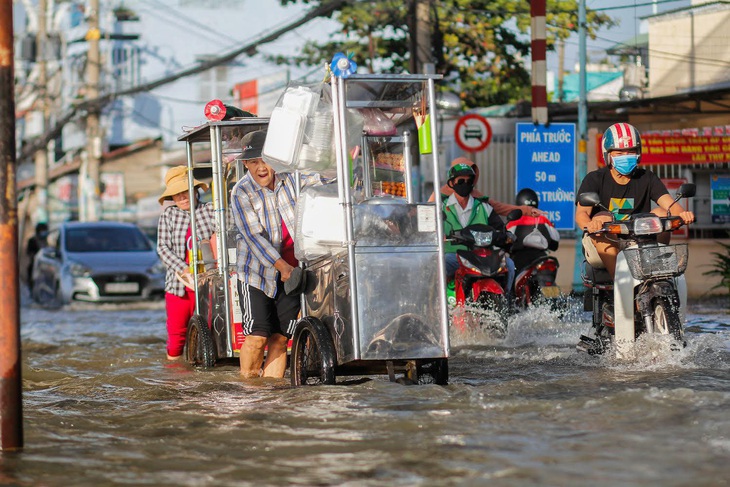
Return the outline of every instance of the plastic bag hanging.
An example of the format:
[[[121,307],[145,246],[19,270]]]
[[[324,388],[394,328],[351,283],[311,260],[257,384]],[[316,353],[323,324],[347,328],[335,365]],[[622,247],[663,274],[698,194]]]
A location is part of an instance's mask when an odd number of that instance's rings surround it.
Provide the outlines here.
[[[296,170],[324,171],[332,167],[335,161],[334,142],[334,123],[330,87],[326,82],[310,85],[294,84],[290,83],[278,101],[271,115],[262,156],[265,162],[278,172],[292,172]]]

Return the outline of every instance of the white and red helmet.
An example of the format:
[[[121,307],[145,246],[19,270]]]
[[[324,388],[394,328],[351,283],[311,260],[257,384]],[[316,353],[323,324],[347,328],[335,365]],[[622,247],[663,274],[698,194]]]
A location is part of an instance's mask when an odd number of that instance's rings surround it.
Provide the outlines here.
[[[635,127],[627,123],[617,123],[610,126],[604,133],[602,141],[604,163],[609,164],[608,153],[614,150],[622,150],[637,149],[640,161],[642,146],[640,134]]]

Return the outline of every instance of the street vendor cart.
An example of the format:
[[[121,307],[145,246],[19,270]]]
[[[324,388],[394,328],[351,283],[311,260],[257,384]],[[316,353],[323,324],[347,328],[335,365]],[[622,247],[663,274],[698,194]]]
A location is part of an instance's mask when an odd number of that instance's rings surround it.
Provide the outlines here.
[[[447,384],[449,345],[445,271],[443,263],[443,225],[438,190],[435,202],[426,202],[431,193],[431,187],[424,192],[416,175],[425,170],[433,174],[435,189],[440,187],[439,176],[440,170],[436,130],[435,75],[359,75],[339,76],[335,74],[330,82],[333,120],[336,184],[302,188],[297,205],[296,255],[306,266],[301,318],[293,334],[290,364],[292,385],[332,384],[341,376],[387,374],[392,381]],[[276,137],[276,111],[272,116],[267,138]]]
[[[240,140],[247,132],[268,129],[262,156],[277,172],[318,172],[324,184],[301,187],[298,197],[294,235],[295,252],[300,262],[301,313],[291,341],[290,365],[292,385],[335,384],[337,377],[387,374],[393,382],[447,384],[449,347],[446,284],[443,260],[443,225],[438,190],[435,202],[426,202],[433,188],[423,188],[417,175],[426,171],[433,174],[434,188],[440,188],[436,124],[435,81],[438,75],[339,75],[336,71],[329,82],[313,91],[305,87],[288,87],[269,119],[255,118],[211,121],[184,134],[178,139],[186,143],[189,170],[211,170],[216,229],[214,242],[199,241],[193,219],[193,272],[197,301],[195,314],[189,323],[185,355],[188,364],[211,368],[220,359],[237,357],[244,338],[236,281],[236,227],[229,208],[230,190],[244,174],[243,162],[236,158],[241,151]],[[202,147],[206,157],[198,157]]]
[[[189,171],[210,171],[212,202],[215,214],[215,237],[209,241],[199,240],[194,214],[191,222],[192,248],[192,263],[191,267],[196,296],[196,310],[189,323],[185,351],[185,360],[191,365],[203,367],[213,367],[218,360],[237,357],[243,340],[241,311],[238,298],[236,260],[236,227],[230,208],[230,192],[235,184],[244,174],[243,162],[237,158],[241,151],[241,140],[247,133],[264,129],[268,126],[268,118],[249,117],[229,120],[212,120],[187,132],[177,139],[186,143],[187,163]],[[189,178],[191,196],[194,190],[192,184],[193,178]]]

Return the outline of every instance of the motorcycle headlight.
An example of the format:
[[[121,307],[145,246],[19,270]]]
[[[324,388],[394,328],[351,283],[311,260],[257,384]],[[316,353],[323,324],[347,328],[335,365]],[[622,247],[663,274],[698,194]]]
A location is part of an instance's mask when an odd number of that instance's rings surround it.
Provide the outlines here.
[[[471,233],[475,241],[476,246],[485,247],[490,245],[492,241],[493,233],[492,231],[486,232],[477,231],[471,230]]]
[[[659,233],[663,232],[663,227],[661,221],[659,217],[653,216],[655,217],[645,217],[639,218],[634,221],[634,233],[637,235],[647,235]]]
[[[474,263],[473,263],[463,256],[462,255],[458,255],[458,259],[461,264],[466,268],[471,271],[477,273],[481,273],[481,271],[479,267]]]
[[[70,274],[74,277],[85,277],[89,276],[91,272],[89,268],[79,263],[75,262],[69,262],[69,270]]]

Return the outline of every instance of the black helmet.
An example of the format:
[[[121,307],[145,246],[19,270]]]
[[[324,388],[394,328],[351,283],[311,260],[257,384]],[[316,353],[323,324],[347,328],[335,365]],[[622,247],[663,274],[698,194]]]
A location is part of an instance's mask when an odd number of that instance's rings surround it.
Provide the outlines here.
[[[517,193],[516,200],[516,205],[521,206],[525,205],[537,208],[539,203],[538,197],[535,191],[529,188],[524,188]]]

